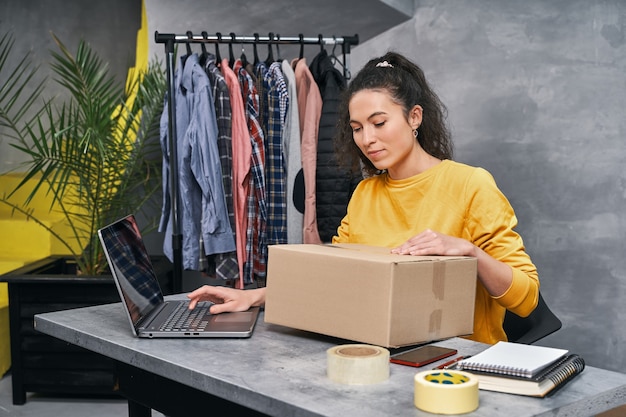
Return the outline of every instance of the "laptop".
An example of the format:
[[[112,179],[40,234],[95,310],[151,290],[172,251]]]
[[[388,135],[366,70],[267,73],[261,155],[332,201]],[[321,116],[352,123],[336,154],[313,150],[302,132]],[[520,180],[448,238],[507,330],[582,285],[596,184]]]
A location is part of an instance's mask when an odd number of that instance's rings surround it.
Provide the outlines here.
[[[223,313],[214,315],[209,312],[210,302],[200,302],[193,311],[188,309],[189,300],[182,299],[165,300],[134,216],[131,214],[99,230],[98,235],[104,250],[106,257],[134,335],[143,338],[174,338],[178,337],[207,338],[243,338],[250,337],[255,327],[260,308],[255,306],[244,312]]]

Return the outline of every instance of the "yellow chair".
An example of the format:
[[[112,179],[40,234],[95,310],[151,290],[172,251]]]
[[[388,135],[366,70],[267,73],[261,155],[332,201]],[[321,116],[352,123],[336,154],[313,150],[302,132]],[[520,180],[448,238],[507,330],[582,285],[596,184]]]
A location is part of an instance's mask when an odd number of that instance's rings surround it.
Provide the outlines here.
[[[0,283],[0,377],[4,375],[9,369],[11,365],[10,338],[9,333],[9,326],[8,287],[6,283]]]

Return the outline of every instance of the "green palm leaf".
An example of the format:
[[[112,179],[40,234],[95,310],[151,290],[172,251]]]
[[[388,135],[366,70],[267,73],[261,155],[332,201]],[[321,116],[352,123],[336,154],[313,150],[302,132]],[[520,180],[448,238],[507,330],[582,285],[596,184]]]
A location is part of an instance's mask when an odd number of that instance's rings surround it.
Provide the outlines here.
[[[43,88],[43,82],[29,97],[22,97],[26,83],[33,79],[35,69],[28,72],[29,62],[27,57],[17,62],[7,79],[0,87],[0,126],[10,131],[11,145],[25,157],[23,180],[18,184],[13,193],[33,180],[35,184],[25,201],[21,212],[34,216],[26,207],[37,194],[44,193],[52,197],[50,210],[61,211],[71,230],[71,242],[62,242],[68,247],[77,242],[82,251],[75,256],[80,269],[87,274],[99,273],[106,265],[96,234],[97,229],[129,213],[143,210],[155,212],[150,205],[161,186],[159,131],[159,123],[166,86],[165,77],[159,63],[151,63],[147,71],[126,84],[117,82],[107,66],[85,41],[80,40],[75,55],[53,34],[59,51],[51,53],[52,59],[51,68],[56,82],[67,90],[69,98],[59,103],[57,98],[43,103],[31,120],[23,120],[36,104]],[[12,38],[5,35],[0,41],[0,73],[10,61],[9,53],[12,46]],[[9,196],[0,197],[0,201],[9,204]]]

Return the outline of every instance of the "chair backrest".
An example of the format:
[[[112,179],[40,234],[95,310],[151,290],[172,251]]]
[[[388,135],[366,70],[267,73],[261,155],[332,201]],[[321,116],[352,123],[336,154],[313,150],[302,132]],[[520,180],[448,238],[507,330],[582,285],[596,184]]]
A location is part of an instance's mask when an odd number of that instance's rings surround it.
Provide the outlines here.
[[[562,323],[554,313],[548,307],[540,292],[537,308],[527,317],[521,317],[507,310],[505,316],[503,327],[510,342],[527,344],[531,344],[557,331],[562,327]]]

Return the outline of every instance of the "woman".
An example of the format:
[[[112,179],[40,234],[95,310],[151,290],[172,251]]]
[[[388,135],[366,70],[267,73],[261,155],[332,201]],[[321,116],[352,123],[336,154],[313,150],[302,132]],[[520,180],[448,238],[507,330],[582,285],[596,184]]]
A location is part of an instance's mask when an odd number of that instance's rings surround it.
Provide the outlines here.
[[[341,109],[337,145],[339,158],[354,170],[364,170],[367,176],[355,190],[333,243],[355,243],[390,247],[392,253],[408,255],[440,255],[471,256],[477,259],[478,271],[473,340],[491,344],[506,339],[502,324],[506,308],[523,317],[531,313],[537,305],[539,285],[536,269],[526,252],[521,238],[514,230],[517,220],[512,207],[487,171],[452,161],[452,146],[449,132],[445,124],[445,107],[429,86],[420,68],[398,53],[388,53],[367,63],[346,89]],[[189,294],[192,309],[198,301],[209,300],[218,303],[211,308],[214,313],[247,309],[254,305],[264,305],[265,288],[245,291],[219,287],[205,286]]]

